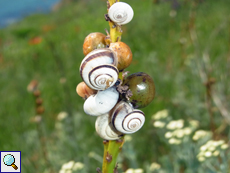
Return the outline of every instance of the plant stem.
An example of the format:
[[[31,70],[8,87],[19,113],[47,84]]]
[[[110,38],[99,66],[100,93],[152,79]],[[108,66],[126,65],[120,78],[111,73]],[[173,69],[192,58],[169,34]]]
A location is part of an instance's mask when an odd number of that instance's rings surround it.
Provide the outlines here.
[[[122,147],[124,143],[124,138],[122,138],[118,140],[105,141],[103,142],[104,146],[104,153],[103,162],[102,173],[112,173],[117,171],[116,164],[117,157],[122,148]]]
[[[122,148],[122,147],[124,143],[124,137],[120,138],[122,139],[114,140],[109,140],[111,141],[106,140],[103,142],[104,146],[104,153],[103,160],[102,173],[116,173],[117,171],[117,165],[116,167],[117,161],[117,157]],[[110,21],[109,20],[110,32],[110,36],[111,42],[116,42],[121,40],[122,30],[121,31],[121,26],[116,25],[114,22]],[[114,4],[114,3],[120,1],[118,0],[108,0],[109,6],[109,7]],[[119,77],[122,81],[122,73],[119,73]]]
[[[112,42],[116,42],[121,40],[122,30],[121,31],[121,26],[116,25],[114,22],[110,21],[109,20],[110,32],[110,37]],[[110,0],[108,1],[110,6],[116,2],[117,1],[115,0]],[[120,1],[118,0],[117,0],[118,3]]]

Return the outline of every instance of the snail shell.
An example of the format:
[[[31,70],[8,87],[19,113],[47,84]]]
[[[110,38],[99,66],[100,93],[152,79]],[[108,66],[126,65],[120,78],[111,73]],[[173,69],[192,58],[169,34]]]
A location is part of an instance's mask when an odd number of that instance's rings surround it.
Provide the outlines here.
[[[122,42],[114,42],[116,43],[111,43],[109,47],[112,50],[116,53],[118,59],[118,63],[117,67],[119,71],[121,71],[128,67],[131,64],[132,60],[132,52],[130,48],[126,43]]]
[[[97,90],[104,90],[114,85],[118,78],[119,71],[118,70],[116,66],[117,66],[117,58],[114,52],[108,48],[100,48],[102,49],[97,49],[89,53],[82,61],[80,67],[80,74],[84,82],[91,88]]]
[[[98,32],[93,32],[95,33],[90,33],[85,39],[83,45],[83,51],[84,55],[86,55],[90,52],[94,50],[99,48],[103,48],[106,47],[105,38],[107,36],[102,33]]]
[[[113,112],[112,113],[111,122],[114,128],[118,131],[125,134],[130,134],[135,132],[139,130],[143,125],[145,121],[145,116],[143,112],[137,109],[133,109],[133,107],[127,103],[123,101],[120,101],[114,108]]]
[[[87,99],[89,96],[97,93],[97,91],[90,88],[84,83],[86,82],[82,82],[78,84],[76,88],[76,91],[78,95],[84,99]]]
[[[132,8],[129,4],[122,2],[117,2],[113,4],[109,9],[108,14],[110,19],[115,23],[119,25],[123,25],[129,23],[132,19],[134,15],[133,9]]]
[[[85,102],[83,107],[86,114],[93,116],[97,116],[105,114],[109,112],[116,104],[118,100],[119,96],[119,95],[118,91],[117,91],[115,86],[102,91],[98,91],[96,95],[91,95]]]
[[[119,139],[119,137],[123,134],[119,132],[116,132],[111,128],[110,123],[109,114],[103,114],[105,115],[98,116],[96,120],[95,125],[96,131],[101,138],[108,140],[114,140]]]

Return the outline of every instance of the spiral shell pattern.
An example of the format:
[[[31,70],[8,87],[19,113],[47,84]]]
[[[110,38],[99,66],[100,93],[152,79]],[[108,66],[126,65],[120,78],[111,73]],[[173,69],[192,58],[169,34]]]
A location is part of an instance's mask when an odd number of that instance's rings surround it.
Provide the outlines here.
[[[122,133],[126,134],[130,134],[135,132],[139,130],[143,125],[145,121],[145,116],[143,112],[137,109],[133,109],[132,106],[127,103],[123,101],[120,101],[115,107],[112,114],[111,121],[112,124],[115,129]]]
[[[102,49],[97,49],[89,53],[82,61],[80,67],[80,74],[84,82],[91,88],[97,90],[104,90],[114,85],[118,78],[119,71],[118,70],[116,66],[117,66],[117,58],[114,52],[111,50],[107,48],[100,48]]]
[[[122,2],[117,2],[113,4],[109,9],[108,14],[110,19],[114,22],[119,25],[123,25],[129,23],[132,19],[134,15],[133,9],[132,8],[129,4]]]
[[[119,138],[122,134],[123,133],[116,132],[111,128],[109,118],[109,114],[103,114],[105,115],[98,116],[95,123],[95,126],[97,134],[102,138],[108,140],[114,140],[119,139]]]

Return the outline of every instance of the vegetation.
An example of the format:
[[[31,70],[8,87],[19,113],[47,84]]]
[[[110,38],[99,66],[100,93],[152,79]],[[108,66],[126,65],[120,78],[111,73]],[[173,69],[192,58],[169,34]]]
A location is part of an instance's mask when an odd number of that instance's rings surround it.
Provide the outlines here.
[[[133,63],[126,69],[132,73],[142,71],[152,76],[156,86],[156,96],[153,102],[143,110],[146,116],[146,122],[143,128],[135,134],[126,136],[126,140],[119,158],[119,172],[126,171],[130,167],[129,172],[163,172],[188,173],[197,172],[201,173],[214,172],[228,173],[230,169],[230,155],[229,151],[230,125],[230,79],[230,31],[229,0],[190,1],[181,0],[175,5],[162,1],[139,0],[127,2],[133,7],[135,14],[132,22],[123,27],[122,41],[129,45],[133,53]],[[24,173],[61,172],[71,168],[73,172],[96,172],[96,168],[101,166],[103,158],[103,140],[97,136],[94,125],[95,119],[84,114],[82,106],[84,101],[76,94],[75,89],[78,83],[82,81],[79,74],[80,61],[84,58],[82,51],[82,45],[85,37],[92,32],[102,32],[108,27],[108,23],[103,19],[106,9],[106,0],[77,1],[64,5],[60,10],[47,14],[38,14],[27,17],[22,21],[0,30],[0,95],[1,99],[0,115],[1,119],[0,150],[5,151],[22,151],[22,169]],[[38,88],[41,93],[39,97],[43,99],[44,113],[37,111],[33,95],[27,91],[27,86],[33,80],[38,80]]]

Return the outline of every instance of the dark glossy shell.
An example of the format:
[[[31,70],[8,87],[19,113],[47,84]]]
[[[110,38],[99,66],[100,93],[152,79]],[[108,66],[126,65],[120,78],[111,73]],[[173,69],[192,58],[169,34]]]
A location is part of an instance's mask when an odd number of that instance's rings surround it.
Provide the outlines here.
[[[129,101],[131,102],[134,108],[142,108],[146,106],[151,103],[154,98],[155,94],[155,85],[153,80],[148,74],[141,72],[136,73],[132,74],[125,79],[123,85],[127,85],[132,92],[132,96],[131,96]]]

